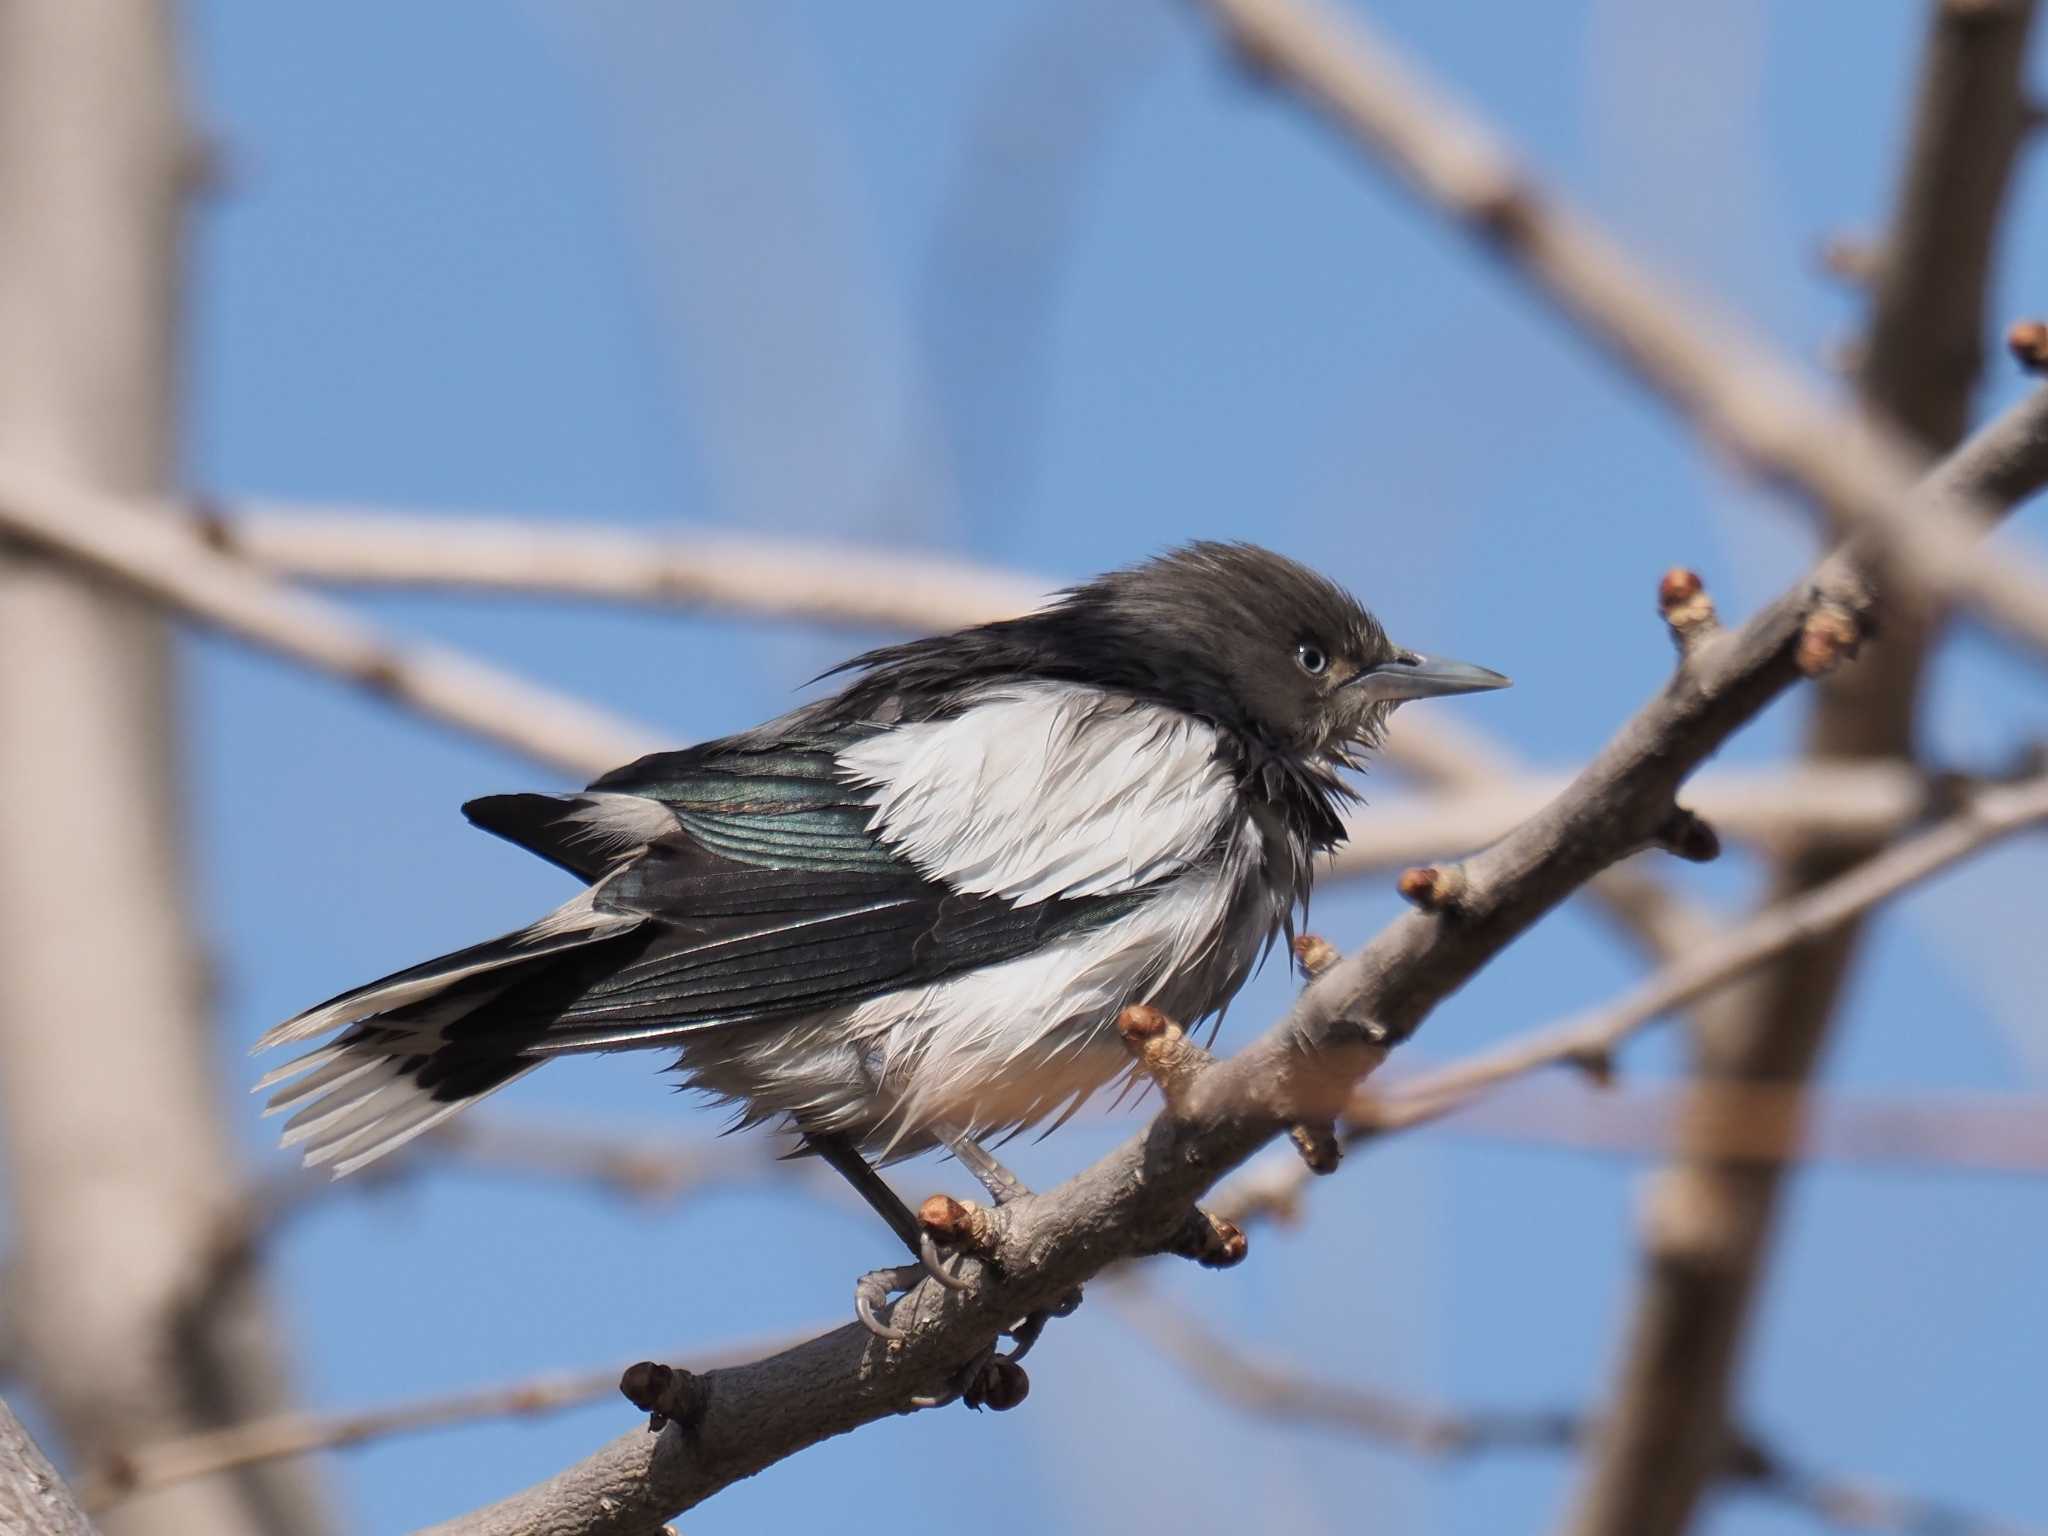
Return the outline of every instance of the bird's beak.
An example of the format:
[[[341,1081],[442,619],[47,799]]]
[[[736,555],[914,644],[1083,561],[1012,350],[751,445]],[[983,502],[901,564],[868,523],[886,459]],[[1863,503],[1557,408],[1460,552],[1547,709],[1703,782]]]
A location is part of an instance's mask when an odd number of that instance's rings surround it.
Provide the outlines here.
[[[1411,652],[1403,652],[1352,677],[1342,687],[1356,690],[1374,703],[1392,704],[1415,699],[1487,691],[1510,686],[1510,678],[1488,669],[1468,663]]]

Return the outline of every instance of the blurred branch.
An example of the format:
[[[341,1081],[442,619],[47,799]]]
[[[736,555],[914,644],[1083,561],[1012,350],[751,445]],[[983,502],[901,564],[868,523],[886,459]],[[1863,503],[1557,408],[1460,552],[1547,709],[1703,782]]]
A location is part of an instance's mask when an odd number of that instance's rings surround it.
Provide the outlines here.
[[[1300,95],[1422,197],[1476,238],[1706,437],[1766,478],[1788,484],[1873,545],[1900,580],[1961,605],[2040,652],[2048,652],[2048,571],[2021,550],[1980,550],[1981,514],[1965,502],[1915,510],[1912,491],[1923,461],[1920,452],[1880,421],[1838,409],[1774,353],[1692,296],[1662,282],[1603,232],[1533,181],[1487,126],[1419,75],[1356,14],[1319,0],[1205,0],[1247,62]]]
[[[193,924],[179,767],[179,670],[163,616],[115,588],[0,538],[0,1117],[13,1251],[6,1298],[23,1380],[70,1458],[86,1461],[115,1445],[274,1412],[291,1399],[286,1340],[254,1269],[194,1305],[215,1229],[235,1197],[237,1157],[219,1096],[218,1041]],[[170,0],[101,0],[101,4],[0,4],[0,460],[25,477],[77,488],[47,510],[77,540],[179,537],[175,518],[126,510],[164,497],[177,469],[182,218],[194,165]],[[195,1482],[108,1522],[109,1533],[184,1531],[233,1536],[328,1530],[327,1500],[308,1470],[280,1464],[257,1474]],[[119,528],[97,521],[104,506],[124,511]]]
[[[0,1399],[0,1529],[26,1536],[97,1536],[95,1529],[66,1484],[28,1434],[4,1399]]]
[[[1706,1467],[1722,1440],[1747,1318],[1762,1280],[1782,1177],[1773,1164],[1734,1166],[1693,1145],[1692,1125],[1714,1122],[1724,1085],[1763,1082],[1793,1097],[1815,1069],[1843,996],[1860,930],[1853,922],[1818,942],[1799,946],[1704,1009],[1694,1041],[1700,1093],[1680,1110],[1682,1160],[1661,1178],[1648,1209],[1642,1286],[1617,1374],[1613,1408],[1581,1489],[1572,1529],[1580,1536],[1675,1536],[1687,1523]],[[1945,451],[1963,435],[1981,363],[1992,254],[2027,110],[2025,65],[2036,0],[1938,0],[1930,5],[1914,116],[1893,210],[1874,271],[1873,306],[1857,379],[1860,405],[1931,451]],[[1883,637],[1861,664],[1821,681],[1804,748],[1813,762],[1895,761],[1914,756],[1925,663],[1943,620],[1939,605],[1899,571],[1914,552],[1899,547],[1871,570],[1889,588]],[[1784,903],[1835,879],[1878,844],[1874,835],[1861,841],[1796,844],[1784,851],[1767,900]]]
[[[1907,761],[1838,762],[1815,760],[1775,768],[1707,770],[1688,786],[1685,803],[1723,835],[1773,851],[1796,846],[1849,843],[1860,848],[1907,830],[1950,801],[1966,779],[1925,771]],[[1569,782],[1566,775],[1530,774],[1486,788],[1427,794],[1374,795],[1368,809],[1351,817],[1345,846],[1335,855],[1320,878],[1346,878],[1484,846],[1535,812]]]
[[[495,1419],[536,1417],[616,1395],[624,1365],[592,1370],[544,1373],[515,1382],[448,1393],[351,1413],[286,1413],[216,1430],[142,1445],[115,1454],[80,1480],[80,1500],[90,1511],[101,1512],[142,1494],[204,1476],[313,1452],[346,1448],[390,1438]],[[685,1352],[699,1370],[745,1361],[787,1343],[789,1335],[731,1343],[714,1350]]]
[[[950,630],[1030,611],[1043,603],[1055,584],[960,562],[818,542],[671,531],[648,535],[620,529],[454,515],[236,504],[209,508],[200,528],[213,546],[284,576],[335,584],[490,591],[711,610],[760,618],[923,633]]]
[[[1651,1156],[1673,1152],[1735,1163],[1814,1162],[1894,1166],[1904,1169],[2032,1175],[2048,1174],[2048,1100],[2021,1094],[1935,1095],[1806,1094],[1793,1086],[1767,1083],[1709,1082],[1667,1087],[1531,1084],[1476,1100],[1450,1113],[1443,1128],[1452,1134],[1618,1155]]]
[[[1492,1452],[1577,1449],[1594,1439],[1595,1426],[1588,1416],[1568,1410],[1454,1411],[1431,1408],[1267,1363],[1235,1347],[1225,1336],[1161,1293],[1126,1277],[1105,1288],[1111,1304],[1129,1326],[1198,1383],[1249,1415],[1290,1423],[1326,1426],[1435,1458],[1466,1458]],[[1814,1471],[1782,1456],[1752,1433],[1731,1443],[1716,1475],[1725,1484],[1786,1504],[1838,1529],[1898,1536],[2024,1536],[2020,1529],[1944,1503]]]
[[[40,553],[67,560],[203,623],[577,777],[591,777],[665,745],[660,739],[570,698],[441,647],[398,643],[335,604],[298,590],[215,548],[191,522],[34,474],[12,462],[0,464],[0,531]]]

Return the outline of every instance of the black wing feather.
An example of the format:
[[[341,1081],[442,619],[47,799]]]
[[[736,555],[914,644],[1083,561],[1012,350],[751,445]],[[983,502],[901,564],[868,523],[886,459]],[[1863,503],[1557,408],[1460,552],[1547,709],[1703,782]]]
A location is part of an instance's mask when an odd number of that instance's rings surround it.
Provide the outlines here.
[[[1147,890],[1014,906],[998,897],[965,895],[925,876],[869,832],[873,811],[858,788],[841,780],[830,734],[805,738],[743,738],[643,759],[592,783],[592,792],[641,794],[659,800],[676,813],[678,827],[621,865],[593,858],[564,819],[578,804],[574,797],[499,795],[466,806],[472,820],[593,881],[600,910],[644,917],[641,939],[629,956],[613,949],[530,1008],[523,988],[454,1027],[456,1033],[495,1031],[522,1037],[523,1054],[583,1050],[821,1011],[1023,956],[1049,942],[1114,921],[1151,898]]]

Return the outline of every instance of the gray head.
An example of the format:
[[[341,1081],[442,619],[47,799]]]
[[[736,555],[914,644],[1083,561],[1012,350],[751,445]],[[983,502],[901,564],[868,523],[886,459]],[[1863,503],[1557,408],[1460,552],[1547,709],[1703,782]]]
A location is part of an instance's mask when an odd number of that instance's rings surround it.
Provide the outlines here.
[[[1197,542],[1077,586],[1034,615],[870,653],[847,665],[868,671],[841,699],[857,710],[885,694],[897,696],[912,714],[946,706],[947,698],[996,678],[1031,677],[1086,683],[1175,707],[1217,724],[1240,746],[1248,764],[1314,768],[1353,762],[1358,751],[1376,744],[1388,712],[1404,700],[1506,687],[1508,679],[1492,671],[1413,652],[1393,642],[1372,615],[1339,586],[1289,559],[1249,543]]]
[[[1300,759],[1349,761],[1356,749],[1376,745],[1388,712],[1406,700],[1503,687],[1509,679],[1485,669],[1423,655],[1395,643],[1376,619],[1341,587],[1290,559],[1249,543],[1198,542],[1075,588],[1053,612],[1069,632],[1090,636],[1105,672],[1135,666],[1156,696],[1258,742],[1273,752]]]

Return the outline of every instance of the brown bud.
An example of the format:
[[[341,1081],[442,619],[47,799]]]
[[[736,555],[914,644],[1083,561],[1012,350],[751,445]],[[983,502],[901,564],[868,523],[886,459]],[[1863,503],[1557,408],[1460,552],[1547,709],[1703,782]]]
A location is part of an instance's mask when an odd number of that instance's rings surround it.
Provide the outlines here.
[[[1320,1122],[1313,1124],[1298,1124],[1290,1128],[1289,1137],[1310,1172],[1317,1175],[1326,1175],[1335,1171],[1342,1161],[1343,1148],[1332,1123]]]
[[[2007,346],[2015,360],[2029,372],[2048,371],[2048,323],[2040,320],[2025,320],[2014,324],[2007,333]]]
[[[1881,259],[1878,247],[1870,241],[1860,237],[1840,233],[1824,238],[1819,250],[1819,265],[1824,272],[1846,283],[1861,286],[1869,285],[1876,280]]]
[[[1125,1007],[1118,1017],[1118,1028],[1125,1045],[1142,1069],[1158,1084],[1170,1108],[1180,1105],[1198,1077],[1214,1062],[1208,1052],[1187,1038],[1181,1027],[1159,1010],[1148,1005],[1136,1004]]]
[[[701,1416],[707,1404],[707,1394],[703,1380],[689,1372],[650,1361],[642,1361],[628,1367],[621,1377],[620,1390],[630,1403],[650,1415],[649,1430],[659,1432],[671,1419],[688,1428]]]
[[[1674,566],[1661,578],[1658,590],[1659,609],[1682,655],[1687,654],[1719,628],[1718,615],[1699,575],[1690,569]]]
[[[1679,806],[1674,808],[1658,830],[1656,837],[1658,845],[1680,858],[1690,862],[1705,863],[1718,858],[1720,851],[1719,838],[1710,824],[1689,809]]]
[[[1572,1049],[1563,1059],[1566,1064],[1584,1073],[1595,1086],[1604,1089],[1612,1086],[1616,1075],[1614,1054],[1605,1044],[1591,1043]]]
[[[1000,1354],[988,1359],[962,1392],[963,1401],[970,1407],[1003,1412],[1019,1406],[1028,1396],[1030,1385],[1028,1375],[1019,1363]]]
[[[1854,616],[1836,603],[1822,603],[1805,621],[1798,644],[1795,659],[1797,667],[1807,677],[1820,677],[1833,670],[1844,660],[1854,656],[1861,638],[1861,628]]]
[[[1297,963],[1304,975],[1311,979],[1318,977],[1341,959],[1339,951],[1324,938],[1313,934],[1302,934],[1293,941],[1292,949]]]
[[[995,1234],[990,1210],[971,1202],[962,1202],[942,1193],[932,1195],[923,1202],[918,1211],[918,1221],[935,1239],[962,1247],[973,1252],[982,1253],[992,1247]]]
[[[1422,911],[1436,913],[1452,912],[1464,894],[1466,882],[1462,865],[1412,867],[1404,871],[1398,879],[1397,888],[1401,895]]]
[[[1141,1042],[1165,1035],[1169,1032],[1179,1032],[1179,1027],[1159,1009],[1143,1004],[1131,1004],[1120,1012],[1117,1023],[1118,1030],[1128,1044]]]

